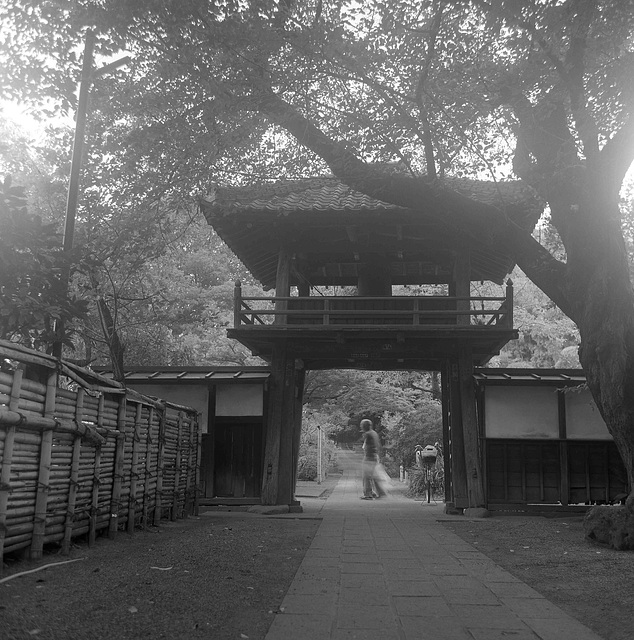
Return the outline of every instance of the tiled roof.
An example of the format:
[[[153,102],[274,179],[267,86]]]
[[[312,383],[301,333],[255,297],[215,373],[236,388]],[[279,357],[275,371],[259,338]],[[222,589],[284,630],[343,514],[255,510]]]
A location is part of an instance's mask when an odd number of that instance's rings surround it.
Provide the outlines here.
[[[390,204],[384,203],[352,189],[346,185],[332,178],[317,178],[252,187],[238,188],[219,188],[214,199],[209,202],[220,208],[226,213],[243,210],[262,211],[273,211],[285,214],[295,211],[336,211],[390,210],[399,210],[403,208]]]
[[[352,189],[333,177],[320,177],[294,181],[282,181],[277,183],[250,187],[233,187],[218,188],[215,194],[205,200],[206,209],[212,209],[216,215],[228,215],[240,211],[268,211],[286,215],[298,211],[404,211],[404,208],[372,198]],[[523,212],[518,217],[530,218],[534,226],[543,209],[543,205],[532,190],[519,182],[503,182],[479,181],[462,178],[445,178],[442,182],[443,186],[479,202],[496,206],[518,208]]]
[[[303,282],[313,285],[356,286],[361,252],[380,252],[389,259],[394,284],[420,284],[445,281],[456,246],[458,232],[444,225],[434,211],[433,207],[443,207],[443,194],[451,192],[500,209],[507,218],[526,230],[532,230],[543,211],[543,205],[531,189],[518,182],[477,181],[461,178],[448,178],[438,182],[437,197],[415,209],[401,207],[364,195],[331,176],[243,187],[219,188],[201,203],[201,208],[208,222],[255,277],[267,288],[275,287],[279,250],[282,245],[292,247],[297,256]],[[474,241],[471,245],[471,279],[501,283],[515,263],[502,246],[485,246]],[[455,205],[455,198],[446,198],[454,206],[465,207],[465,202]]]

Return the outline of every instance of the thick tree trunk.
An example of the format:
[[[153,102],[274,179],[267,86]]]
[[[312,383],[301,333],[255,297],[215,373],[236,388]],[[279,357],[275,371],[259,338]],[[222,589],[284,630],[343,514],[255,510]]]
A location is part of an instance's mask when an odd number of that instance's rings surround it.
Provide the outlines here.
[[[606,256],[602,263],[597,264],[591,278],[580,285],[586,290],[582,312],[577,322],[581,337],[580,360],[586,374],[589,388],[623,459],[628,476],[631,491],[634,487],[634,297],[627,271],[614,264],[614,256]]]

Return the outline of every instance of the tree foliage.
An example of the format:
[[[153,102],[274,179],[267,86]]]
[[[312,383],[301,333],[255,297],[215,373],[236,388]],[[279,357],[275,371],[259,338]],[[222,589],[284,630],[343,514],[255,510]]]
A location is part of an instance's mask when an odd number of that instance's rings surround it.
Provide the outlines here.
[[[525,274],[579,327],[581,360],[592,394],[619,448],[634,487],[634,301],[619,207],[619,191],[634,156],[634,4],[633,0],[430,0],[418,2],[300,0],[207,2],[202,0],[78,0],[72,3],[4,0],[0,5],[4,58],[0,65],[0,87],[9,95],[35,100],[43,92],[70,106],[79,64],[77,49],[88,27],[98,31],[99,53],[108,56],[125,49],[135,56],[128,72],[94,80],[93,167],[114,190],[100,193],[99,201],[135,209],[171,197],[177,201],[208,189],[211,181],[238,183],[312,173],[326,166],[346,184],[380,200],[414,209],[441,222],[469,241],[507,249]],[[447,175],[507,177],[512,172],[545,201],[563,253],[513,224],[503,202],[486,206],[454,192],[442,178]],[[400,160],[409,174],[386,173],[382,163]]]
[[[5,339],[22,342],[34,347],[50,344],[57,337],[56,324],[61,319],[69,326],[78,319],[84,317],[87,309],[86,302],[68,294],[61,277],[64,270],[70,269],[69,256],[62,253],[55,225],[46,223],[38,216],[28,212],[23,187],[12,186],[11,177],[6,177],[0,185],[0,336]]]

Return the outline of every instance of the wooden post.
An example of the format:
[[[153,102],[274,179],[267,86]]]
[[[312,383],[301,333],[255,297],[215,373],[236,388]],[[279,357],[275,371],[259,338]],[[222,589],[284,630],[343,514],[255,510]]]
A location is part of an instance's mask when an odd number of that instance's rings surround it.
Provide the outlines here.
[[[146,436],[145,459],[144,487],[143,492],[142,521],[144,530],[147,530],[148,526],[148,519],[150,496],[149,486],[151,475],[151,466],[153,444],[152,431],[155,413],[155,407],[150,405],[148,413],[148,420]]]
[[[193,420],[190,413],[187,417],[187,424],[188,428],[187,435],[187,442],[186,457],[187,455],[186,468],[185,495],[183,517],[187,519],[188,513],[188,509],[190,508],[191,490],[192,483],[191,479],[192,461],[192,434],[194,426]]]
[[[242,297],[241,284],[240,280],[236,280],[234,286],[234,300],[233,302],[234,328],[238,328],[241,323],[241,317]]]
[[[442,408],[443,436],[443,451],[445,498],[445,502],[447,506],[454,506],[454,501],[452,487],[452,476],[451,472],[452,462],[452,455],[450,443],[450,429],[449,416],[450,394],[450,382],[449,378],[450,370],[449,363],[445,361],[440,377],[441,388]]]
[[[560,498],[561,504],[565,506],[569,504],[570,494],[570,487],[568,463],[567,429],[565,399],[565,394],[563,389],[557,389],[558,403],[559,440],[560,476]]]
[[[201,481],[200,477],[201,459],[202,437],[200,419],[200,414],[196,415],[195,448],[196,461],[195,474],[195,488],[194,511],[194,515],[199,516],[199,509],[200,485]]]
[[[69,482],[69,489],[67,501],[67,510],[61,551],[62,555],[68,555],[70,551],[75,514],[76,499],[78,491],[78,480],[81,449],[81,437],[76,436],[73,441],[72,455]],[[82,388],[78,391],[85,391]]]
[[[505,326],[511,329],[513,328],[514,294],[514,289],[512,280],[509,278],[506,284],[506,303]]]
[[[302,423],[303,393],[305,382],[306,371],[302,361],[296,361],[295,390],[293,413],[293,430],[292,434],[293,438],[292,479],[292,493],[291,497],[293,501],[295,496],[297,476],[299,451]]]
[[[40,458],[38,474],[38,480],[34,518],[34,523],[31,546],[29,552],[30,558],[36,560],[42,558],[46,525],[46,516],[48,499],[52,452],[53,430],[48,428],[42,435],[40,450]],[[55,371],[48,376],[45,403],[44,417],[54,418],[57,389],[57,372]]]
[[[91,503],[89,521],[89,536],[88,541],[89,547],[94,545],[96,541],[96,536],[98,520],[99,496],[99,491],[101,467],[101,445],[95,444],[95,457],[93,471],[93,478],[91,494]],[[97,423],[98,430],[103,428],[103,416],[105,408],[105,395],[101,393],[98,400]]]
[[[465,453],[463,432],[460,382],[458,361],[453,358],[450,362],[450,404],[449,413],[451,448],[451,471],[453,494],[453,500],[455,507],[460,509],[468,507],[467,470],[465,459]]]
[[[167,419],[167,407],[163,404],[160,420],[158,438],[158,449],[156,475],[157,475],[155,501],[155,505],[153,521],[155,526],[159,526],[158,525],[162,516],[162,509],[163,507],[162,500],[164,464],[165,446],[165,434]]]
[[[288,354],[285,346],[275,345],[272,351],[269,402],[265,448],[262,491],[262,505],[289,504],[291,499],[293,444],[292,440],[295,375],[294,359]]]
[[[276,280],[276,297],[290,297],[290,276],[292,261],[292,256],[283,246],[279,250]],[[277,300],[275,304],[275,312],[287,311],[288,305],[286,300]],[[284,314],[277,315],[276,313],[273,323],[284,325],[287,323],[287,316]]]
[[[468,499],[469,507],[485,508],[484,480],[482,472],[480,445],[475,399],[475,391],[473,377],[473,363],[471,347],[464,346],[460,351],[459,358],[459,381],[461,398],[462,426],[467,477]]]
[[[2,553],[7,530],[6,525],[8,513],[8,504],[11,487],[10,483],[14,445],[17,426],[10,426],[6,431],[2,461],[2,466],[0,469],[0,576],[2,573]],[[14,374],[9,404],[9,410],[18,412],[19,407],[19,402],[21,385],[23,376],[23,369],[17,369]]]
[[[136,516],[137,492],[138,482],[138,466],[140,439],[139,429],[142,415],[142,404],[137,401],[134,421],[132,439],[132,453],[130,473],[130,482],[128,506],[127,531],[130,535],[134,533]]]
[[[170,512],[170,519],[174,522],[178,516],[178,508],[180,489],[181,463],[182,463],[182,445],[181,441],[182,437],[183,417],[182,411],[178,411],[178,420],[175,464],[174,483],[171,509]]]
[[[110,514],[110,518],[108,530],[108,535],[110,539],[114,539],[118,530],[118,521],[120,513],[121,492],[124,466],[125,448],[125,437],[127,404],[126,397],[124,396],[119,399],[119,405],[117,423],[118,432],[116,436],[116,444],[114,460],[113,479]]]
[[[454,270],[455,296],[463,299],[456,302],[456,310],[462,312],[470,310],[470,275],[471,271],[470,260],[470,252],[469,248],[465,246],[460,248],[455,257]],[[458,315],[456,322],[459,325],[469,325],[471,322],[471,315]]]
[[[69,555],[75,514],[76,497],[78,492],[78,480],[81,449],[81,438],[78,436],[73,439],[73,446],[69,482],[69,488],[67,500],[67,510],[61,551],[63,555]],[[83,388],[79,388],[76,396],[75,421],[78,426],[83,422],[83,410],[85,391]]]

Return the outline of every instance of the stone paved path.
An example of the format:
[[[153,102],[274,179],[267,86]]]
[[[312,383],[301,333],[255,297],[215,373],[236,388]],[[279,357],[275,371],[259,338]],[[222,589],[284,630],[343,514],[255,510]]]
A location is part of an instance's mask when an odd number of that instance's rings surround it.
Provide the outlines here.
[[[305,515],[319,514],[323,519],[265,640],[601,640],[597,635],[437,522],[443,515],[443,506],[411,501],[394,489],[386,499],[371,501],[360,500],[361,490],[357,458],[351,453],[339,455],[339,463],[347,469],[327,500],[303,500]]]

